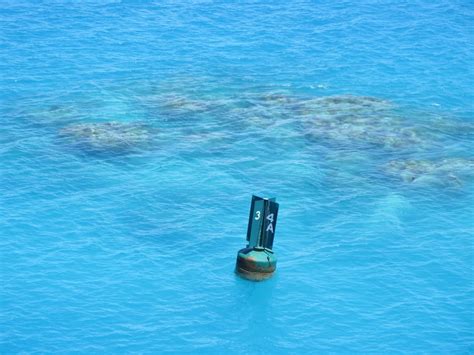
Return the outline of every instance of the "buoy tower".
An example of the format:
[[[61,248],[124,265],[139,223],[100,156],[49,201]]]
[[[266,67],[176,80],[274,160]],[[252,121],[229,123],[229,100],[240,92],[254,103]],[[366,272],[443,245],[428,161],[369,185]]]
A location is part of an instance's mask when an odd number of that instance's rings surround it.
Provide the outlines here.
[[[257,281],[268,279],[272,276],[276,268],[277,259],[272,249],[273,245],[279,205],[274,198],[263,198],[253,195],[251,203],[247,235],[246,239],[248,243],[246,247],[240,250],[237,255],[236,268],[236,273],[247,279]]]

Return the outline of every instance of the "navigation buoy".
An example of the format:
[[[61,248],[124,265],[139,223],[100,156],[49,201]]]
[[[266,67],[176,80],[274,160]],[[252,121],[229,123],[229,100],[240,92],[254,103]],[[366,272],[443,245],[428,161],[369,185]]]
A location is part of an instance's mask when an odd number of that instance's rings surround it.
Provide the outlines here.
[[[257,281],[268,279],[272,276],[276,268],[277,259],[272,249],[278,212],[279,204],[275,202],[276,198],[262,198],[253,195],[251,204],[247,234],[246,239],[248,243],[246,247],[240,250],[237,255],[236,266],[236,273],[247,279]]]

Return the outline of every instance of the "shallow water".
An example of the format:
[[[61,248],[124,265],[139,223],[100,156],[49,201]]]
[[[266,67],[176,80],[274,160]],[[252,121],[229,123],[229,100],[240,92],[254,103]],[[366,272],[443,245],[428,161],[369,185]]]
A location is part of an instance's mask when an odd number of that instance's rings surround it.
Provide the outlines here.
[[[473,106],[474,98],[472,24],[474,9],[468,1],[406,4],[359,2],[234,3],[206,1],[149,3],[120,1],[43,3],[3,1],[0,7],[0,74],[1,143],[0,352],[196,352],[213,353],[408,352],[473,353],[474,349],[474,231]],[[275,276],[259,284],[243,280],[233,274],[236,252],[244,246],[251,193],[277,198],[280,208],[274,248],[279,260]],[[102,132],[108,121],[145,129],[130,139],[130,129]]]

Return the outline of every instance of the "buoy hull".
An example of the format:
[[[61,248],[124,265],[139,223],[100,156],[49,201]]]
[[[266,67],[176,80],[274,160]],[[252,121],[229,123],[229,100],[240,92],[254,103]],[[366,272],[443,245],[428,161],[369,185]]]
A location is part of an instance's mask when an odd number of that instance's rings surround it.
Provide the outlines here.
[[[259,248],[245,248],[240,250],[237,255],[236,266],[236,273],[243,277],[243,278],[255,281],[259,281],[267,279],[272,276],[276,269],[277,258],[273,252],[267,249]]]

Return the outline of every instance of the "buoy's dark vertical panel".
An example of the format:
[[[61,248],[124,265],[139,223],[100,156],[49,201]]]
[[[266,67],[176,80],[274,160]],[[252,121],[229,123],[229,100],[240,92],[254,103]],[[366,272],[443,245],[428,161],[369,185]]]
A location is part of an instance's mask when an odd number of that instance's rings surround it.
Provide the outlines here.
[[[252,223],[252,219],[254,214],[254,206],[256,199],[262,199],[254,195],[252,195],[249,217],[247,234],[246,239],[248,241],[250,240]]]
[[[264,219],[264,214],[265,200],[262,198],[256,196],[252,196],[251,208],[250,211],[248,228],[247,235],[248,247],[252,247],[251,248],[259,246],[261,237],[262,223]]]
[[[275,199],[272,199],[265,201],[265,212],[263,228],[263,234],[262,247],[269,249],[272,249],[278,213],[279,204],[275,202]]]
[[[272,249],[275,231],[279,205],[276,203],[274,198],[269,199],[252,196],[247,235],[248,247],[252,248],[256,247],[263,248]]]

